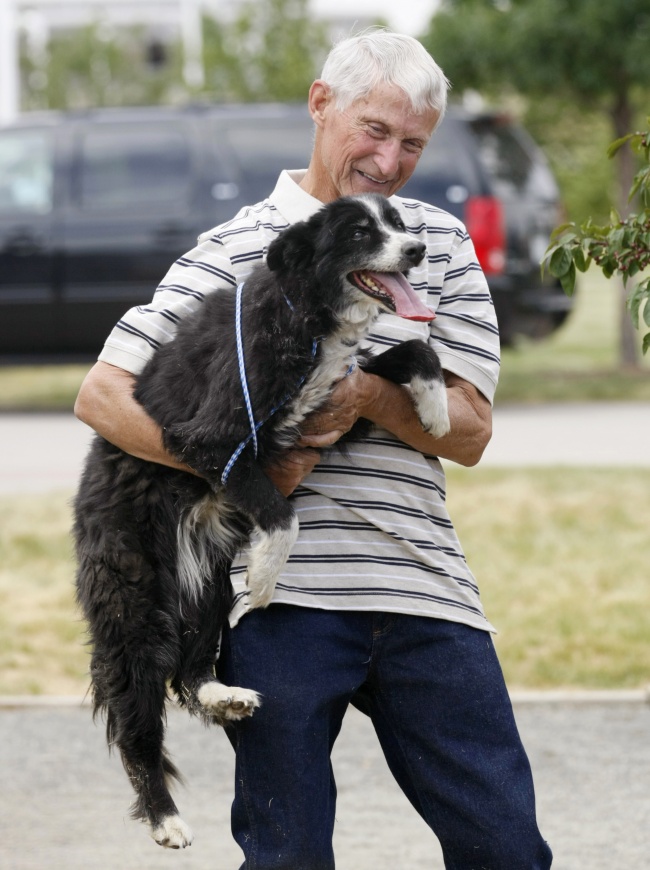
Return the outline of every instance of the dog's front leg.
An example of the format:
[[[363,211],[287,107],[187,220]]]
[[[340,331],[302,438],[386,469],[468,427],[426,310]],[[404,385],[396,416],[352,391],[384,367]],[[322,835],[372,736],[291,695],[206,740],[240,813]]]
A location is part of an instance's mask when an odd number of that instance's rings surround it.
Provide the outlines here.
[[[253,525],[248,561],[247,582],[250,592],[250,607],[266,607],[272,599],[276,583],[298,535],[298,520],[290,503],[277,489],[255,461],[244,455],[240,457],[231,470],[225,488],[226,495],[230,504],[245,515]]]
[[[446,386],[439,359],[435,351],[427,344],[417,338],[399,344],[380,354],[363,361],[362,367],[365,371],[378,375],[398,384],[407,384],[410,389],[418,416],[425,431],[435,437],[441,437],[448,433],[450,429]]]

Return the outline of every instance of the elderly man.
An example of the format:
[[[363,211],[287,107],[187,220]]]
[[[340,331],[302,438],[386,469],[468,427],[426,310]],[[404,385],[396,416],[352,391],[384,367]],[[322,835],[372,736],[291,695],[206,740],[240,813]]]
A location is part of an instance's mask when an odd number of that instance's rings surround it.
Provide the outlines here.
[[[285,494],[291,493],[300,521],[300,535],[268,610],[249,608],[242,565],[232,567],[235,603],[217,667],[223,682],[255,688],[263,697],[262,707],[251,717],[227,729],[236,752],[236,792],[233,807],[233,832],[245,855],[244,869],[322,870],[335,867],[332,846],[336,789],[329,756],[350,702],[371,718],[391,771],[408,798],[439,838],[448,869],[540,870],[551,865],[551,852],[537,829],[532,780],[475,582],[445,508],[445,480],[439,457],[470,466],[479,460],[491,434],[491,406],[498,374],[498,332],[488,289],[464,226],[444,211],[393,195],[407,182],[445,109],[448,83],[438,66],[414,38],[375,30],[335,45],[309,95],[309,109],[315,125],[315,147],[307,170],[283,172],[271,196],[202,236],[197,247],[173,265],[149,307],[130,310],[116,327],[79,393],[76,414],[110,441],[139,457],[181,468],[162,446],[161,433],[132,397],[133,380],[157,345],[171,338],[175,324],[210,292],[238,285],[278,232],[340,196],[370,192],[392,197],[410,233],[427,244],[427,257],[409,276],[414,288],[438,315],[431,325],[382,314],[370,338],[379,349],[416,336],[430,341],[441,358],[447,383],[451,432],[438,440],[422,431],[408,389],[357,369],[339,382],[330,403],[304,426],[302,444],[266,472]],[[351,444],[348,457],[329,449],[361,416],[375,424],[368,438]]]

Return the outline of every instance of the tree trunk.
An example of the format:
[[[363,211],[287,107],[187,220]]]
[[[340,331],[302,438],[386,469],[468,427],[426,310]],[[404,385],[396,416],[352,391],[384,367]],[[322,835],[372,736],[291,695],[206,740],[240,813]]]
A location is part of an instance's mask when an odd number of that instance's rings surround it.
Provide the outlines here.
[[[639,368],[638,338],[627,305],[628,289],[624,286],[622,278],[616,278],[619,302],[619,346],[618,350],[619,364],[622,368]],[[616,156],[617,174],[617,210],[624,219],[630,214],[629,192],[633,182],[635,173],[634,155],[630,146],[620,148]],[[632,132],[633,112],[626,90],[623,90],[616,100],[611,113],[616,139],[620,138]]]

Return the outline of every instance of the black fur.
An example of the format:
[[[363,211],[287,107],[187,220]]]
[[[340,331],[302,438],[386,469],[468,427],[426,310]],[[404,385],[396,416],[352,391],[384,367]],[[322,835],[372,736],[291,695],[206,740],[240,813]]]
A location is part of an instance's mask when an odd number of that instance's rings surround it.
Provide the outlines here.
[[[163,750],[165,699],[169,682],[180,703],[207,721],[228,722],[251,714],[258,702],[253,692],[219,686],[214,670],[218,636],[233,601],[228,571],[232,556],[254,528],[289,547],[296,527],[294,510],[262,471],[297,437],[300,420],[326,399],[380,309],[377,300],[362,292],[347,276],[359,270],[371,270],[392,244],[395,262],[377,271],[406,271],[422,259],[425,247],[406,234],[398,214],[382,197],[342,199],[325,207],[309,221],[291,226],[270,244],[266,265],[257,266],[244,286],[242,323],[247,375],[256,421],[268,419],[258,432],[258,457],[248,443],[223,486],[221,476],[236,447],[251,432],[239,375],[235,335],[235,291],[225,290],[207,296],[199,311],[180,325],[176,337],[156,353],[138,379],[134,395],[162,429],[166,448],[197,471],[198,477],[132,457],[98,436],[93,442],[75,502],[75,537],[78,563],[77,596],[88,623],[92,653],[90,669],[95,713],[105,713],[109,746],[117,745],[136,794],[133,816],[149,821],[158,843],[178,848],[191,843],[191,833],[179,818],[166,781],[179,775]],[[443,380],[436,354],[423,342],[412,340],[362,363],[369,370],[398,383],[408,383],[414,375],[439,387]],[[260,591],[257,604],[267,604],[276,578],[254,575],[251,556],[248,581]],[[179,548],[201,554],[199,569],[181,579]],[[354,330],[345,318],[352,305],[367,314],[367,322]],[[312,385],[326,364],[332,369],[317,390]],[[219,515],[222,526],[208,535],[209,517]],[[205,689],[217,693],[218,701],[198,697]],[[338,350],[334,363],[326,362],[333,347]],[[186,536],[177,540],[179,527]]]

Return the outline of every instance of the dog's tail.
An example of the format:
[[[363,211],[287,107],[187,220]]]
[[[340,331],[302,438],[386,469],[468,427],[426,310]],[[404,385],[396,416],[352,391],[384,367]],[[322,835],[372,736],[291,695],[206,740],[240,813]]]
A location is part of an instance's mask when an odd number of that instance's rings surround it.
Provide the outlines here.
[[[248,531],[244,526],[241,516],[229,505],[220,493],[216,494],[210,493],[192,506],[180,519],[177,530],[177,575],[182,596],[195,604],[198,600],[204,584],[212,578],[217,567],[229,563],[247,536]]]

